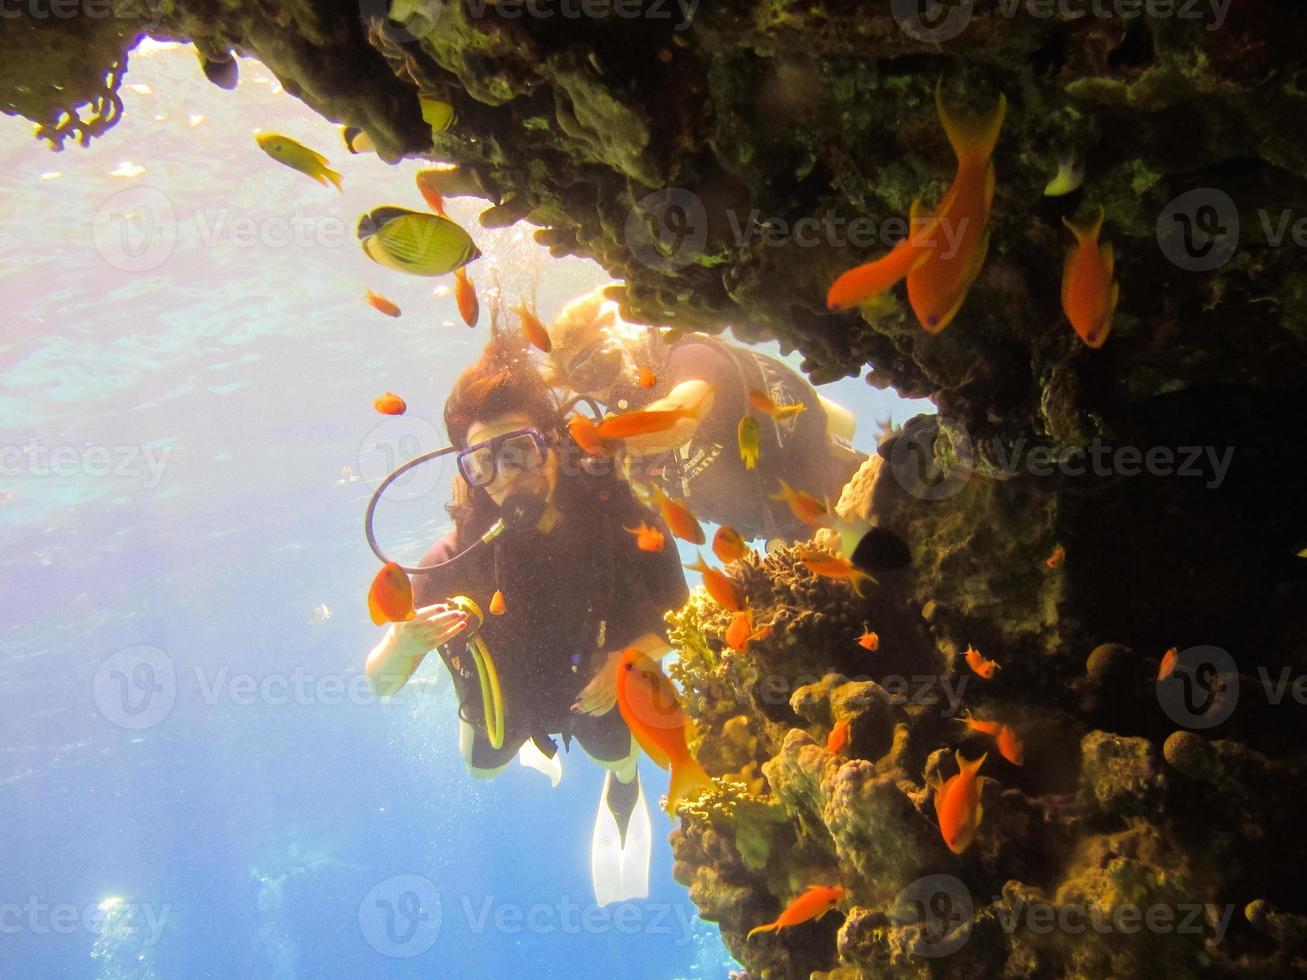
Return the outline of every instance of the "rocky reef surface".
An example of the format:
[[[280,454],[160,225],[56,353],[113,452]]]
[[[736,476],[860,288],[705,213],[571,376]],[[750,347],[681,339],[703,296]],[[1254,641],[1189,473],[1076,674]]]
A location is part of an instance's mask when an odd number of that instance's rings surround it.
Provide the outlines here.
[[[1302,732],[1307,658],[1303,435],[1307,297],[1307,11],[1286,0],[1135,4],[776,2],[612,5],[485,3],[115,0],[66,18],[20,11],[0,28],[0,109],[30,117],[53,146],[95,138],[122,113],[115,91],[140,36],[193,41],[208,76],[222,82],[231,52],[260,57],[286,89],[329,119],[366,130],[383,159],[419,155],[457,165],[451,190],[486,198],[485,226],[528,220],[553,253],[591,256],[625,284],[625,314],[797,348],[814,382],[870,369],[869,383],[936,400],[941,414],[899,428],[849,486],[839,508],[895,532],[914,559],[858,598],[845,583],[813,577],[789,550],[732,566],[767,637],[739,655],[722,642],[728,617],[700,595],[676,616],[681,681],[698,729],[694,750],[720,786],[692,807],[674,838],[677,874],[753,976],[1281,976],[1307,969]],[[950,102],[979,112],[1006,96],[988,259],[956,321],[937,336],[921,331],[901,297],[837,315],[825,311],[825,288],[841,270],[883,252],[914,198],[938,202],[954,166],[932,99],[939,78]],[[1060,314],[1063,218],[1103,206],[1122,294],[1114,330],[1101,350],[1085,348]],[[983,819],[972,846],[954,855],[937,828],[929,781],[986,751]],[[743,937],[813,882],[845,887],[839,912],[779,934]],[[1008,724],[1025,744],[1020,767],[956,719],[961,709]],[[422,120],[419,92],[451,102],[458,122],[437,135]],[[1064,157],[1084,165],[1083,185],[1056,199],[1042,193]],[[971,645],[1001,665],[988,681],[963,662]],[[832,754],[825,739],[837,720],[851,723],[849,745]],[[1157,680],[1167,648],[1182,651],[1167,682]],[[878,631],[878,652],[856,645],[864,625]]]

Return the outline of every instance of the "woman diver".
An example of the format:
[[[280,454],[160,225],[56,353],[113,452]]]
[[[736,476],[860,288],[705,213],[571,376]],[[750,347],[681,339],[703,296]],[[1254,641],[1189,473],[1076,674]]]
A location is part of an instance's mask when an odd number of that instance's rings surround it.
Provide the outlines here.
[[[615,673],[619,651],[633,646],[655,659],[669,652],[664,612],[680,607],[689,595],[676,551],[660,518],[638,501],[607,460],[585,457],[567,434],[553,396],[514,335],[496,332],[480,359],[460,376],[444,408],[445,427],[458,456],[453,529],[422,558],[421,566],[444,565],[412,575],[416,618],[393,625],[367,659],[366,674],[379,697],[399,691],[431,648],[437,648],[453,678],[460,706],[460,749],[470,773],[481,779],[499,774],[529,741],[551,759],[558,750],[550,735],[576,740],[607,771],[592,845],[592,873],[599,904],[646,895],[651,831],[636,768],[638,748],[615,706]],[[627,530],[643,523],[660,529],[669,543],[658,552],[639,551]],[[511,526],[488,546],[466,550],[502,518]],[[494,683],[486,683],[488,661]]]

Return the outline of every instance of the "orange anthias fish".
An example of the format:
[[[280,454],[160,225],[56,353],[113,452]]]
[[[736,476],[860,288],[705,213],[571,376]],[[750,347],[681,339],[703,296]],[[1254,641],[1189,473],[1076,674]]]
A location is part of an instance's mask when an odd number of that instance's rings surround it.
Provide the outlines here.
[[[437,185],[437,176],[443,172],[436,169],[426,169],[418,172],[415,176],[415,182],[417,187],[433,212],[439,215],[447,217],[443,200],[443,196]]]
[[[665,543],[665,536],[656,528],[650,526],[646,523],[642,523],[635,528],[623,528],[635,536],[637,545],[640,550],[651,552],[661,551]]]
[[[454,270],[455,281],[455,294],[457,306],[461,317],[469,327],[475,327],[479,318],[479,302],[475,288],[467,274],[465,266]]]
[[[617,703],[622,718],[641,747],[655,764],[671,771],[667,812],[674,813],[679,801],[710,787],[711,778],[690,754],[685,735],[687,722],[676,691],[655,662],[634,647],[624,649],[619,660],[616,682]]]
[[[965,653],[965,659],[968,666],[979,676],[984,679],[992,679],[1000,667],[996,662],[987,659],[977,650],[969,645]]]
[[[506,609],[504,597],[502,591],[496,590],[493,595],[489,604],[488,610],[493,615],[499,616],[503,615]]]
[[[389,562],[382,567],[371,584],[368,595],[369,612],[375,625],[381,625],[387,622],[401,622],[413,619],[415,614],[411,584],[407,575],[397,563]]]
[[[935,791],[934,796],[935,808],[942,836],[946,844],[953,853],[962,854],[973,840],[983,815],[983,808],[981,804],[981,791],[986,778],[975,775],[987,757],[986,753],[973,762],[957,755],[960,772],[945,782],[935,773],[931,783]]]
[[[684,568],[702,573],[704,587],[711,597],[728,611],[738,613],[744,608],[744,601],[738,586],[720,570],[707,566],[700,553],[696,564],[684,566]]]
[[[828,507],[808,493],[792,489],[784,479],[780,479],[780,493],[769,496],[769,499],[785,501],[796,518],[813,527],[829,527],[831,523]]]
[[[712,551],[719,560],[726,564],[742,559],[750,550],[739,533],[729,526],[722,525],[715,533],[712,543]]]
[[[567,427],[572,438],[583,451],[590,455],[603,456],[609,454],[608,449],[600,436],[596,425],[586,416],[578,414],[573,416],[568,420]]]
[[[699,546],[705,543],[706,537],[698,521],[688,509],[683,502],[669,498],[655,486],[651,492],[652,501],[657,508],[664,522],[676,537]]]
[[[393,392],[386,392],[374,401],[374,407],[379,413],[396,416],[405,414],[407,407],[406,402]]]
[[[867,580],[873,584],[878,584],[875,578],[853,565],[848,559],[815,549],[801,549],[799,553],[800,562],[808,569],[818,575],[835,579],[843,579],[849,581],[856,595],[862,596],[862,583]]]
[[[1100,245],[1098,241],[1104,217],[1101,205],[1095,220],[1087,226],[1077,226],[1064,217],[1063,222],[1076,238],[1076,243],[1069,248],[1064,264],[1062,286],[1062,306],[1075,331],[1085,344],[1092,348],[1100,348],[1108,336],[1119,297],[1119,285],[1113,280],[1114,252],[1111,244]]]
[[[865,649],[872,652],[878,651],[880,643],[878,634],[872,631],[868,628],[864,627],[864,632],[857,638],[857,642]]]
[[[756,389],[751,389],[746,396],[751,407],[767,415],[775,421],[780,421],[791,418],[806,410],[806,405],[801,402],[777,405],[771,397],[763,391]]]
[[[1002,95],[992,113],[978,120],[961,120],[949,114],[942,100],[942,84],[936,84],[936,109],[958,161],[954,180],[932,215],[924,214],[918,200],[910,208],[909,235],[881,258],[850,269],[837,278],[828,291],[827,304],[830,310],[848,309],[866,302],[907,276],[909,299],[920,324],[929,332],[938,332],[953,318],[982,266],[988,246],[988,224],[994,185],[993,167],[990,160],[1005,115],[1006,101]]]
[[[1162,659],[1159,667],[1158,680],[1165,680],[1173,674],[1178,654],[1178,647],[1173,646],[1167,650]]]
[[[647,389],[654,387],[656,384],[656,377],[654,372],[647,368],[642,368],[638,371],[635,383],[638,388]]]
[[[794,926],[821,916],[835,908],[845,895],[845,890],[838,886],[812,886],[792,900],[774,922],[753,928],[746,935],[746,940],[760,932],[779,930],[784,927]]]
[[[375,309],[385,315],[395,318],[401,316],[401,311],[399,307],[389,299],[368,289],[366,296],[367,302]]]
[[[1046,566],[1051,569],[1056,569],[1061,565],[1065,555],[1065,550],[1061,545],[1057,545],[1045,562]]]
[[[1023,746],[1021,740],[1010,726],[996,721],[986,721],[975,719],[968,711],[957,720],[976,732],[994,737],[999,751],[1006,760],[1015,765],[1022,765],[1024,760]]]
[[[770,636],[772,631],[770,627],[764,627],[758,630],[754,630],[751,612],[747,608],[735,613],[724,635],[724,639],[728,647],[737,652],[744,653],[750,642]]]
[[[670,410],[634,411],[606,418],[598,427],[599,434],[606,439],[618,439],[666,431],[681,420],[696,418],[695,412],[687,409],[674,409]]]
[[[993,111],[977,119],[962,119],[950,113],[942,99],[942,81],[936,85],[935,99],[938,114],[958,161],[955,178],[933,216],[939,222],[933,247],[928,251],[926,260],[912,269],[907,278],[908,299],[921,326],[929,333],[938,333],[955,317],[984,262],[989,244],[989,221],[995,185],[994,169],[991,158],[1006,114],[1006,98],[1001,94]]]
[[[848,719],[841,719],[835,723],[828,736],[826,747],[831,754],[837,754],[842,751],[848,742],[850,731],[850,725]]]
[[[523,332],[527,339],[534,347],[547,354],[551,352],[552,346],[548,333],[534,311],[523,301],[516,310],[522,325]]]

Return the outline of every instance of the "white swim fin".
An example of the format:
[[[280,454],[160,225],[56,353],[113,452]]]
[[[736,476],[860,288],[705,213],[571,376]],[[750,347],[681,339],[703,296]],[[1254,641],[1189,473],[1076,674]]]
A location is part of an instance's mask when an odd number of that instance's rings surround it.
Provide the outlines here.
[[[562,767],[560,755],[557,751],[552,758],[546,755],[535,745],[534,741],[528,739],[523,744],[518,754],[519,763],[524,766],[535,770],[545,775],[550,779],[551,787],[557,787],[562,777]]]
[[[652,829],[642,785],[635,785],[636,796],[627,818],[624,839],[615,814],[609,804],[609,790],[615,785],[625,788],[611,770],[606,773],[592,839],[591,867],[596,903],[600,906],[615,902],[648,897],[648,876],[652,839]]]

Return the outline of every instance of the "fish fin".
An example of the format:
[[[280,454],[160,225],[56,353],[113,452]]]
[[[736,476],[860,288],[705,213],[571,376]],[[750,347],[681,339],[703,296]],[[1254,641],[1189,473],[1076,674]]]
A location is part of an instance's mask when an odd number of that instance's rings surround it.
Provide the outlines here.
[[[984,192],[985,206],[987,212],[991,209],[996,187],[996,172],[992,160],[987,167]]]
[[[755,927],[746,934],[746,941],[754,935],[758,933],[778,930],[780,926],[779,921],[778,921]]]
[[[675,814],[677,806],[684,798],[696,796],[712,786],[712,779],[697,761],[686,752],[683,759],[672,762],[667,808],[668,814]]]
[[[1113,282],[1109,297],[1108,308],[1108,318],[1107,325],[1110,329],[1111,317],[1115,312],[1119,298],[1119,283]]]
[[[1080,246],[1097,243],[1104,218],[1104,211],[1100,204],[1096,217],[1086,224],[1077,224],[1064,215],[1061,221],[1075,236]]]
[[[322,176],[328,181],[335,186],[337,190],[343,192],[342,183],[342,175],[326,166],[324,160],[321,172]]]
[[[1109,278],[1113,275],[1115,258],[1114,247],[1111,242],[1101,245],[1100,253],[1107,269],[1107,273]]]
[[[965,118],[952,114],[943,101],[943,81],[941,76],[936,85],[935,96],[937,112],[959,163],[988,160],[992,154],[1006,114],[1006,96],[1000,93],[996,106],[986,115],[981,117]]]
[[[960,772],[966,774],[975,774],[987,758],[987,752],[974,760],[968,760],[959,754],[955,755],[958,763]]]

